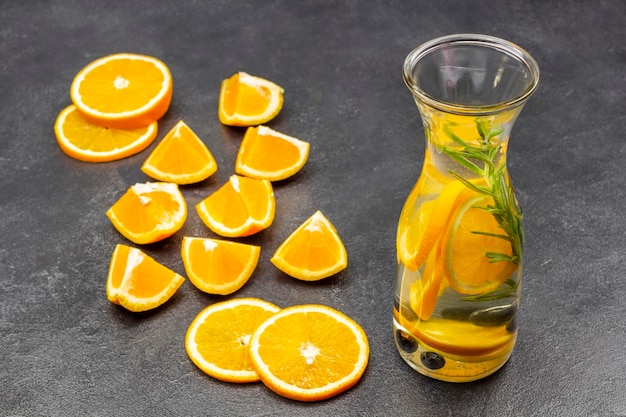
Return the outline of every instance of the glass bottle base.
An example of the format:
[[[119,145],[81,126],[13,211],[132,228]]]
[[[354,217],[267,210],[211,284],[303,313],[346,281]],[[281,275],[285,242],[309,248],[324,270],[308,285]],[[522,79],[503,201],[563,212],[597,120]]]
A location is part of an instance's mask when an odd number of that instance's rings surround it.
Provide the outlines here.
[[[411,334],[408,330],[400,325],[394,317],[393,323],[394,337],[396,346],[400,355],[408,365],[421,374],[439,380],[458,383],[475,381],[486,377],[496,372],[507,362],[511,355],[515,341],[515,338],[505,347],[488,355],[474,356],[466,356],[447,353],[431,347]]]

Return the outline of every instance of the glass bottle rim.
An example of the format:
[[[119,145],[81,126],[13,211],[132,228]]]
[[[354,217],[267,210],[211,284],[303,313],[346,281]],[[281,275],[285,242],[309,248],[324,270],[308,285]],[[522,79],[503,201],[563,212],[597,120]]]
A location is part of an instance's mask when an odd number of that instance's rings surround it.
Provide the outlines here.
[[[529,53],[519,46],[509,41],[496,37],[482,34],[464,33],[444,36],[433,39],[422,44],[410,51],[403,64],[403,80],[409,89],[416,98],[430,106],[445,112],[467,115],[481,115],[499,113],[523,105],[537,89],[539,83],[540,73],[537,62]],[[412,72],[418,62],[427,55],[443,46],[450,46],[451,44],[480,46],[497,50],[515,59],[524,65],[532,78],[527,88],[517,96],[509,100],[486,105],[471,105],[450,103],[434,98],[416,85]]]

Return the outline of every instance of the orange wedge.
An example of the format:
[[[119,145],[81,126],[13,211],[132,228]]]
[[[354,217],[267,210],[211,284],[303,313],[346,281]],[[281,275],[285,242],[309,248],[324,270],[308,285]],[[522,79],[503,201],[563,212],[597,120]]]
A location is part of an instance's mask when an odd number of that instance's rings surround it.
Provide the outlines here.
[[[304,166],[309,154],[310,144],[293,137],[283,134],[265,126],[248,127],[241,144],[236,160],[235,169],[238,174],[254,178],[276,181],[285,179],[295,174]]]
[[[225,184],[199,203],[196,207],[199,216],[206,226],[219,235],[227,237],[237,237],[248,236],[265,229],[270,226],[274,219],[275,213],[275,200],[272,186],[270,181],[244,177],[233,174]]]
[[[102,127],[88,122],[76,109],[75,105],[70,105],[61,111],[56,120],[54,127],[56,137],[59,147],[68,155],[79,160],[89,162],[104,162],[118,160],[135,154],[141,151],[151,144],[157,136],[158,128],[157,122],[151,123],[145,127],[129,130]]]
[[[185,269],[192,284],[202,291],[211,294],[228,295],[240,289],[249,279],[257,265],[261,248],[258,246],[215,239],[191,237],[183,237],[181,253]]]
[[[181,120],[168,132],[147,158],[141,168],[144,173],[159,181],[170,182],[180,184],[190,184],[203,181],[217,171],[218,166],[213,156],[207,147],[189,127]]]
[[[178,289],[184,281],[183,277],[159,263],[139,249],[120,244],[115,248],[111,261],[106,286],[107,297],[110,302],[118,304],[131,311],[138,312],[154,309],[169,300]]]
[[[170,104],[172,95],[172,77],[170,71],[162,61],[150,56],[126,53],[122,53],[102,57],[92,62],[77,73],[71,85],[70,94],[73,103],[88,122],[98,125],[123,129],[133,129],[149,125],[157,120],[165,114]]]
[[[398,227],[397,246],[398,257],[405,267],[412,271],[418,270],[424,262],[444,230],[457,201],[457,197],[467,187],[456,179],[447,183],[436,199],[423,202],[415,212],[403,210]],[[410,204],[405,207],[413,208]]]
[[[274,118],[282,110],[283,100],[283,88],[268,80],[242,72],[238,72],[222,82],[220,91],[218,107],[218,116],[221,123],[233,126],[251,126],[263,124]]]
[[[186,203],[176,184],[168,183],[153,183],[149,182],[135,184],[129,188],[125,194],[116,201],[106,214],[114,226],[121,234],[134,243],[141,244],[153,243],[164,239],[170,236],[180,229],[186,220],[187,212]]]
[[[248,350],[248,344],[252,334],[259,324],[280,310],[277,306],[268,302],[254,298],[239,298],[210,305],[200,312],[194,319],[187,330],[185,342],[186,350],[189,357],[201,370],[213,377],[223,381],[241,383],[253,382],[258,381],[259,377],[252,365]]]
[[[300,305],[286,308],[266,319],[253,334],[249,342],[250,356],[253,365],[264,384],[279,395],[301,401],[316,401],[330,398],[354,386],[360,379],[366,368],[369,357],[369,346],[366,334],[356,322],[338,311],[326,306],[318,305]]]
[[[307,281],[314,281],[329,277],[346,268],[348,263],[346,250],[333,224],[323,215],[321,211],[317,211],[294,231],[277,249],[270,260],[278,269],[295,278]]]
[[[512,256],[512,247],[509,241],[498,236],[506,236],[493,215],[485,208],[489,206],[495,206],[493,199],[468,189],[459,196],[459,204],[444,234],[445,239],[442,243],[445,269],[449,283],[458,292],[462,294],[479,294],[495,290],[516,271],[518,265],[508,261],[501,261],[493,262],[487,255],[491,253],[495,253]]]

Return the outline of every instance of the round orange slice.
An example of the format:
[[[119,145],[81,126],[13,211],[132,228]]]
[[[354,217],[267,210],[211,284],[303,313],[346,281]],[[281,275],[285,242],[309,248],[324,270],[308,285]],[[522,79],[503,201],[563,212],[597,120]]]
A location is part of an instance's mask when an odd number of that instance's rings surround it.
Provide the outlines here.
[[[207,374],[217,379],[228,382],[244,383],[258,381],[259,377],[252,364],[249,356],[248,345],[251,336],[258,325],[281,309],[268,302],[254,298],[237,298],[213,304],[207,307],[196,316],[187,330],[185,342],[187,354],[194,364]]]
[[[346,268],[348,263],[347,252],[333,224],[323,215],[321,211],[317,211],[297,228],[277,249],[270,260],[278,269],[295,278],[307,281],[314,281],[329,277]]]
[[[327,399],[347,390],[352,387],[359,381],[365,370],[369,359],[369,346],[366,334],[358,323],[337,310],[321,305],[300,305],[286,308],[273,315],[260,324],[252,336],[249,343],[250,357],[253,365],[264,384],[279,395],[292,399],[303,401],[315,401]]]
[[[190,184],[202,181],[209,177],[217,171],[218,166],[213,156],[207,147],[187,124],[181,120],[171,129],[154,149],[142,165],[141,170],[146,174],[159,181],[181,184]]]
[[[492,214],[484,208],[494,205],[493,199],[468,189],[459,196],[459,204],[444,234],[445,239],[442,243],[445,268],[450,285],[458,292],[462,294],[479,294],[491,291],[497,288],[515,272],[518,266],[514,262],[504,261],[493,262],[487,254],[496,253],[512,257],[512,247],[505,234]]]
[[[268,80],[243,72],[239,72],[222,82],[220,91],[218,107],[218,117],[222,124],[234,126],[251,126],[263,124],[274,118],[282,110],[283,100],[283,88]]]
[[[254,271],[258,262],[261,248],[259,246],[216,239],[192,237],[184,237],[181,250],[182,258],[187,275],[192,284],[202,291],[211,294],[227,295],[239,290],[248,280]]]
[[[157,136],[158,128],[157,121],[146,126],[130,130],[108,128],[90,123],[77,111],[75,105],[70,105],[60,112],[55,122],[54,129],[58,145],[68,155],[79,160],[89,162],[105,162],[117,160],[133,155],[143,150],[151,144]]]
[[[304,166],[309,154],[310,144],[291,136],[286,135],[265,126],[248,127],[241,144],[236,160],[235,171],[239,174],[254,178],[276,181],[288,178],[295,174]]]
[[[86,119],[93,124],[124,129],[132,129],[149,125],[157,120],[165,114],[170,104],[172,95],[172,77],[168,68],[162,61],[150,56],[126,53],[121,53],[102,57],[92,62],[77,73],[70,87],[70,95],[73,103]]]
[[[274,219],[276,205],[272,186],[270,181],[244,177],[233,174],[225,184],[199,203],[196,207],[199,217],[208,228],[219,235],[227,237],[240,237],[254,234],[269,227]]]
[[[153,309],[163,304],[171,298],[185,280],[182,276],[159,263],[139,249],[120,244],[115,248],[111,261],[106,286],[106,293],[109,301],[122,306],[130,311],[139,312]]]
[[[135,184],[129,188],[125,194],[120,197],[106,213],[114,226],[121,234],[134,243],[141,244],[153,243],[164,239],[172,235],[182,227],[186,219],[187,213],[186,203],[177,185],[172,183],[153,183],[149,182]]]

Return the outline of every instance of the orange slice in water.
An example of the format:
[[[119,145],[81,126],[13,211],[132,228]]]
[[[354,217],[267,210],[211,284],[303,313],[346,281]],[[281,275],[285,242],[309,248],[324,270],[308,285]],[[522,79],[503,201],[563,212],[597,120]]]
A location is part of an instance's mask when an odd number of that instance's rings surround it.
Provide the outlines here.
[[[409,291],[410,297],[410,306],[414,313],[422,320],[428,320],[431,316],[435,309],[440,292],[443,274],[441,269],[437,264],[440,258],[438,247],[430,252],[431,253],[426,261],[422,276],[412,284]]]
[[[206,226],[214,232],[224,237],[239,237],[252,235],[270,226],[274,219],[275,213],[275,200],[272,186],[270,181],[244,177],[233,174],[225,184],[199,203],[196,207],[199,216]]]
[[[492,355],[506,348],[510,348],[515,341],[516,333],[507,331],[505,326],[484,327],[475,325],[467,321],[460,321],[432,318],[426,321],[420,321],[418,325],[413,326],[409,324],[408,328],[421,340],[430,347],[451,355],[464,356],[475,356],[477,361],[480,357]]]
[[[149,182],[132,185],[127,191],[106,213],[114,226],[121,234],[134,243],[141,244],[153,243],[164,239],[172,235],[182,227],[186,219],[187,213],[186,203],[176,184],[168,183],[153,183]]]
[[[202,291],[211,294],[228,295],[240,289],[248,280],[254,271],[258,262],[261,248],[258,246],[215,239],[191,237],[184,237],[182,242],[181,253],[185,269],[192,284]]]
[[[254,367],[265,385],[278,394],[288,398],[303,401],[316,401],[330,398],[354,386],[360,379],[366,368],[369,357],[369,346],[366,334],[356,322],[340,312],[329,307],[318,305],[301,305],[286,308],[266,319],[253,334],[249,342],[250,357]]]
[[[222,82],[220,91],[218,107],[218,117],[222,124],[234,126],[251,126],[263,124],[274,118],[282,110],[283,100],[283,88],[268,80],[242,72],[238,72]]]
[[[151,124],[164,115],[169,107],[172,95],[172,76],[167,66],[161,61],[153,57],[135,54],[122,53],[103,57],[92,62],[77,73],[71,85],[70,94],[73,103],[86,120],[94,124],[123,129],[133,129]]]
[[[241,144],[236,160],[235,169],[238,174],[254,178],[276,181],[285,179],[295,174],[304,166],[309,154],[310,144],[295,138],[276,131],[265,126],[248,127]]]
[[[133,155],[143,150],[151,144],[157,136],[158,128],[157,121],[146,126],[130,130],[108,128],[90,123],[77,111],[75,105],[70,105],[61,111],[56,120],[54,128],[58,146],[68,155],[79,160],[89,162],[105,162],[117,160]]]
[[[512,247],[509,241],[493,235],[506,236],[494,217],[485,207],[494,205],[493,199],[468,189],[459,198],[460,202],[444,234],[445,238],[442,243],[445,268],[450,285],[458,292],[462,294],[479,294],[495,290],[516,271],[517,265],[508,261],[501,261],[493,262],[486,254],[495,253],[512,256]]]
[[[213,156],[207,147],[189,127],[181,120],[168,132],[147,158],[141,168],[144,173],[159,181],[181,184],[190,184],[202,181],[209,177],[217,171],[218,166]]]
[[[159,263],[139,249],[120,244],[118,244],[112,256],[106,286],[107,297],[110,302],[121,305],[130,311],[139,312],[154,309],[169,300],[183,283],[185,278]]]
[[[348,261],[346,250],[333,224],[323,215],[321,211],[317,211],[297,228],[277,249],[270,261],[281,271],[297,279],[308,281],[316,281],[334,275],[347,267]]]
[[[281,309],[268,302],[254,298],[237,298],[213,304],[207,307],[196,316],[187,330],[185,344],[187,353],[190,358],[202,371],[215,378],[223,381],[241,383],[253,382],[258,381],[259,377],[251,362],[248,350],[249,339],[259,325]]]
[[[429,255],[445,228],[453,211],[459,195],[466,187],[459,180],[454,180],[447,183],[436,199],[423,202],[419,207],[415,214],[402,212],[399,224],[397,242],[397,250],[399,259],[407,269],[414,271],[418,270]]]

